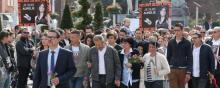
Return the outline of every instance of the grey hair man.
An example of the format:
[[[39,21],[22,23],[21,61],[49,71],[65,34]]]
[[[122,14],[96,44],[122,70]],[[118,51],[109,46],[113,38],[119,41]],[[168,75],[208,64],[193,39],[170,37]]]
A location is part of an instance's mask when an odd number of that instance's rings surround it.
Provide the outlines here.
[[[117,51],[111,47],[107,45],[106,45],[104,37],[100,35],[95,35],[93,39],[95,44],[95,46],[90,49],[89,56],[89,62],[88,66],[91,70],[92,80],[93,78],[92,84],[93,82],[92,87],[95,88],[113,88],[114,86],[115,85],[119,87],[120,85],[121,73],[121,69],[120,60]]]

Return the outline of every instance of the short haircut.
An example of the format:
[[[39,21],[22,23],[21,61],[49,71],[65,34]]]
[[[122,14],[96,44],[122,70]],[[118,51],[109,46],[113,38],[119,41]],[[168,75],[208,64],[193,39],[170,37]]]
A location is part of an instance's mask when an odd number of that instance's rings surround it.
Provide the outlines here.
[[[160,44],[159,43],[154,41],[150,41],[149,44],[150,46],[150,44],[156,47],[157,48],[161,47],[160,46]]]
[[[8,31],[1,31],[0,34],[0,40],[4,40],[2,39],[11,35],[10,34]]]
[[[50,30],[47,32],[51,32],[56,33],[58,39],[60,36],[60,32],[56,30]]]
[[[81,32],[78,30],[75,30],[71,31],[71,34],[76,34],[80,36],[81,36]]]
[[[123,23],[124,25],[126,21],[130,21],[130,19],[129,18],[125,18],[123,19]]]
[[[128,34],[125,28],[121,28],[120,32],[125,32],[123,33]]]
[[[105,40],[103,36],[101,35],[95,35],[93,39],[93,41],[95,41],[99,40],[103,42],[105,42]]]
[[[86,29],[91,29],[93,32],[93,27],[89,25],[87,25],[84,30],[85,33]]]
[[[214,27],[213,31],[219,31],[220,33],[220,26],[216,26],[218,27]]]
[[[183,25],[180,23],[176,23],[174,27],[180,27],[181,30],[183,30]]]
[[[113,34],[115,33],[109,32],[111,33],[107,33],[107,38],[110,38],[108,37],[113,36],[115,40],[116,38],[117,40],[117,35]]]
[[[197,35],[200,39],[202,37],[201,33],[197,32],[192,35]]]
[[[134,40],[132,37],[128,36],[127,36],[123,38],[122,37],[122,42],[126,42],[130,44],[131,48],[132,47]]]

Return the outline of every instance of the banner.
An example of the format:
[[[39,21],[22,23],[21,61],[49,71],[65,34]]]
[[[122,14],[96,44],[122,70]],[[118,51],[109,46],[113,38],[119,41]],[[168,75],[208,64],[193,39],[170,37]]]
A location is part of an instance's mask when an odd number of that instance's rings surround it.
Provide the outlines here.
[[[139,4],[139,12],[140,10],[139,16],[140,28],[143,29],[147,28],[160,29],[160,28],[171,29],[171,18],[170,20],[171,12],[171,3],[148,3],[146,4]]]
[[[48,8],[49,4],[49,0],[18,0],[18,7],[19,25],[22,26],[31,26],[35,24],[35,16],[36,18],[38,11],[39,13],[39,6],[41,3],[45,3],[47,6]],[[46,9],[49,11],[49,8]]]

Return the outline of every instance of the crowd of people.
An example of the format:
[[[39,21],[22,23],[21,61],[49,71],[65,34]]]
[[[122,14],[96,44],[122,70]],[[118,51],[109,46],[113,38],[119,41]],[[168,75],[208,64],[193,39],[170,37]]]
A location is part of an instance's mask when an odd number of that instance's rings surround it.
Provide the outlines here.
[[[145,88],[185,88],[187,83],[189,88],[214,88],[218,88],[220,85],[220,51],[219,53],[220,45],[220,27],[216,27],[206,30],[202,26],[198,26],[191,28],[185,27],[179,23],[176,24],[170,29],[161,28],[153,30],[138,29],[133,32],[129,29],[130,21],[127,17],[124,21],[124,25],[116,25],[115,27],[107,28],[100,30],[93,30],[93,26],[88,26],[83,29],[77,29],[73,28],[69,29],[43,29],[39,31],[35,30],[31,31],[25,28],[22,30],[4,30],[0,32],[0,88],[9,88],[10,86],[13,88],[27,88],[27,82],[29,77],[33,82],[33,88],[140,88],[141,77],[141,71],[143,70]],[[169,82],[165,82],[166,79]]]

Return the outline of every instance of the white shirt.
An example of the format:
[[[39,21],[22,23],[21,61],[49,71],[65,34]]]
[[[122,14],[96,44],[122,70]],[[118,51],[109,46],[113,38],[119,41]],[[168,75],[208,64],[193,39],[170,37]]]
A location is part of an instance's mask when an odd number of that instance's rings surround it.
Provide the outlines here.
[[[51,58],[52,54],[51,51],[53,50],[49,49],[48,58],[48,64],[47,62],[48,66],[48,86],[50,86],[51,72]],[[54,64],[56,67],[57,58],[58,60],[58,55],[60,48],[60,46],[59,46],[53,51],[55,52],[54,55]]]
[[[193,52],[193,75],[192,73],[193,77],[199,77],[200,75],[200,59],[199,61],[200,57],[200,50],[201,46],[196,48],[194,45]]]
[[[74,55],[78,55],[79,51],[79,47],[72,46],[72,51]]]
[[[65,39],[64,40],[64,41],[66,45],[66,46],[70,45],[69,40]]]
[[[212,47],[214,47],[218,48],[217,53],[219,52],[220,39],[216,40],[213,39],[212,42],[213,43]],[[215,58],[215,69],[217,69],[217,64],[218,62]],[[216,55],[216,53],[214,52],[215,57]]]
[[[98,50],[99,64],[99,74],[104,75],[106,74],[105,63],[105,59],[104,61],[105,58],[104,57],[107,47],[105,46],[102,50]]]

